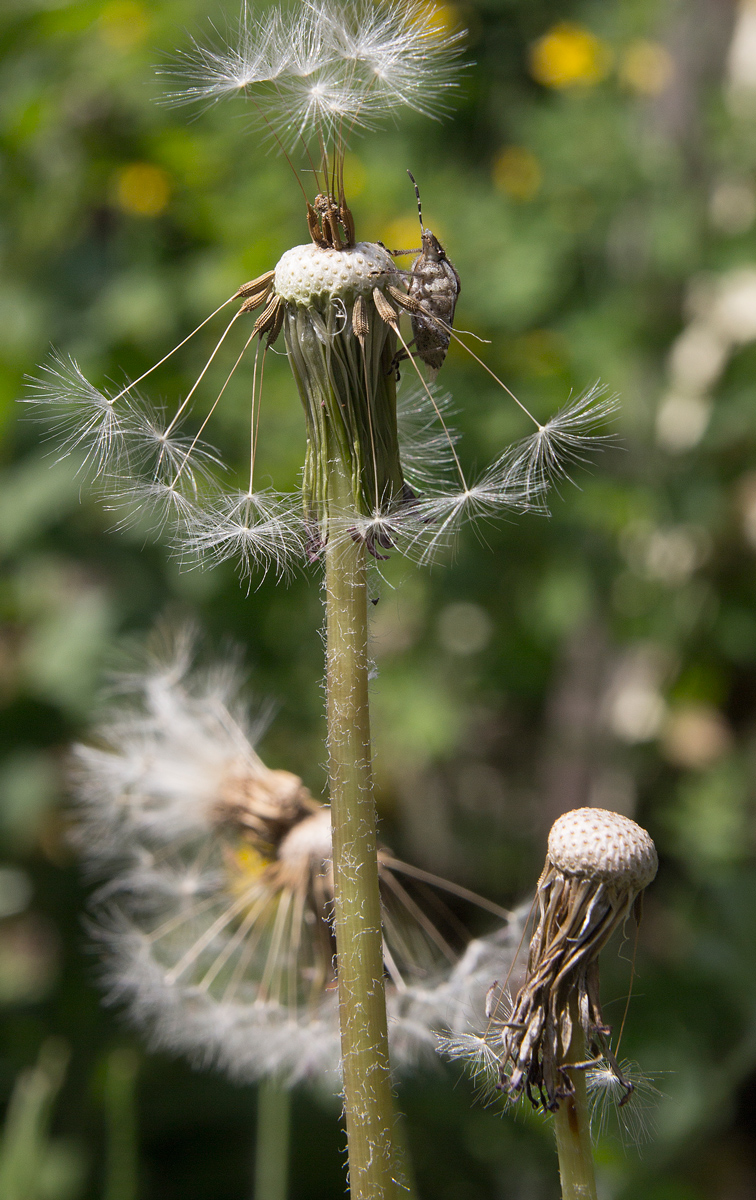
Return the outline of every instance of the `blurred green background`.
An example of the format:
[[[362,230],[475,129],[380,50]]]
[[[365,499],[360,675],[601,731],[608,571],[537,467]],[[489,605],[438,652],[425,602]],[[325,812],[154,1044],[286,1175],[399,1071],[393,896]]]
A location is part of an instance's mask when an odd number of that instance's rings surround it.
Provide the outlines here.
[[[394,558],[376,582],[374,720],[382,834],[398,854],[508,904],[522,900],[538,878],[548,825],[563,810],[588,803],[636,816],[655,837],[662,861],[640,932],[638,976],[623,1046],[661,1089],[650,1141],[639,1154],[610,1128],[597,1151],[604,1200],[743,1200],[756,1194],[756,432],[756,6],[712,0],[469,0],[448,10],[470,29],[469,68],[453,118],[441,125],[415,118],[353,142],[346,168],[359,237],[413,245],[418,230],[407,166],[421,183],[425,220],[445,245],[463,280],[456,325],[492,339],[484,357],[541,417],[599,378],[622,397],[616,443],[555,497],[551,519],[530,515],[463,534],[454,556],[426,571]],[[241,1200],[252,1195],[256,1093],[146,1050],[101,1000],[85,927],[86,891],[66,841],[65,760],[70,741],[85,734],[116,647],[143,639],[158,617],[197,617],[211,648],[242,644],[254,694],[275,699],[279,713],[262,749],[268,763],[298,771],[318,795],[324,780],[320,593],[316,570],[281,585],[270,577],[246,595],[229,567],[186,573],[139,530],[119,534],[66,462],[56,463],[16,398],[51,344],[73,354],[96,381],[139,375],[225,298],[307,235],[300,194],[284,162],[268,151],[239,100],[197,113],[161,107],[155,67],[237,11],[198,0],[5,0],[0,18],[0,422],[2,433],[0,496],[0,1100],[9,1104],[0,1154],[0,1192],[10,1200]],[[458,1068],[439,1065],[403,1084],[400,1095],[421,1196],[452,1200],[553,1200],[559,1194],[550,1125],[538,1116],[482,1108]],[[440,380],[453,392],[467,464],[484,464],[526,429],[507,397],[453,346]],[[293,1101],[291,1198],[344,1194],[339,1112],[300,1090]],[[295,487],[304,445],[299,404],[283,357],[269,365],[263,421],[264,468],[280,487]],[[241,462],[251,379],[242,370],[211,434],[228,459]],[[603,955],[605,1014],[619,1024],[629,981],[628,951]],[[159,395],[185,393],[211,335],[160,376]],[[131,1178],[131,1124],[136,1121],[138,1180]]]

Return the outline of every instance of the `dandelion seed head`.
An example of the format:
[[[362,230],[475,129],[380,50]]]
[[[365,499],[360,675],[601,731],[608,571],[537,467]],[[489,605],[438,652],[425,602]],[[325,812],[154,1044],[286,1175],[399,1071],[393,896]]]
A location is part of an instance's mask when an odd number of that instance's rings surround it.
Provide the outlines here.
[[[548,838],[548,856],[554,867],[568,877],[605,881],[613,886],[637,892],[646,887],[655,877],[658,867],[658,859],[654,844],[648,833],[630,818],[598,808],[581,808],[566,813],[553,824]]]
[[[263,725],[248,719],[236,700],[238,681],[230,667],[198,674],[192,664],[191,639],[183,634],[164,657],[120,676],[112,690],[111,706],[96,735],[98,745],[78,748],[73,776],[79,814],[74,841],[99,880],[93,930],[105,953],[108,999],[125,1005],[136,1025],[146,1030],[153,1044],[223,1068],[235,1078],[250,1081],[272,1072],[290,1082],[308,1078],[336,1088],[339,1070],[338,1005],[333,971],[334,945],[330,922],[333,888],[329,813],[291,772],[266,767],[254,745]],[[468,1022],[470,1004],[481,1003],[489,971],[505,968],[520,931],[516,920],[454,955],[441,934],[409,901],[401,864],[381,858],[391,1035],[398,1064],[413,1062],[433,1050],[435,1028],[453,1034]]]
[[[599,991],[598,955],[613,931],[626,921],[640,892],[655,876],[657,863],[655,848],[647,833],[627,817],[597,809],[579,809],[562,815],[551,828],[547,860],[538,885],[539,918],[531,940],[526,978],[515,998],[511,1018],[502,1029],[502,1077],[513,1100],[524,1094],[535,1104],[553,1110],[571,1093],[571,1083],[563,1067],[570,1064],[566,1054],[572,1043],[575,1014],[580,1023],[588,1053],[610,1061],[621,1084],[623,1077],[611,1053],[608,1040],[611,1032],[602,1015]],[[626,1095],[631,1090],[625,1080]]]

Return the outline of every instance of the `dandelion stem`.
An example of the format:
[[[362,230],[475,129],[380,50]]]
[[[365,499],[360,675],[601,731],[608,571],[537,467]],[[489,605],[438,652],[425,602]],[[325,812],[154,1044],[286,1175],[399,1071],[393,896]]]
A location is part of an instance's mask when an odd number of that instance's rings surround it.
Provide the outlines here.
[[[254,1182],[254,1200],[286,1200],[288,1191],[290,1114],[290,1093],[272,1076],[262,1081],[259,1087]]]
[[[579,1069],[570,1071],[570,1077],[574,1086],[573,1094],[560,1102],[555,1115],[555,1127],[562,1191],[562,1200],[596,1200],[596,1188],[590,1136],[590,1116],[587,1095],[585,1072]],[[565,1064],[584,1062],[586,1057],[585,1037],[580,1022],[577,1001],[575,997],[571,1000],[572,1037],[569,1049],[565,1057]]]
[[[326,552],[326,607],[329,775],[332,816],[335,913],[345,1119],[348,1143],[351,1200],[389,1200],[394,1194],[392,1141],[393,1107],[390,1080],[384,986],[375,809],[373,794],[368,696],[366,551],[363,544],[337,535],[329,539]],[[338,454],[329,460],[329,524],[342,527],[354,511],[350,483]]]
[[[108,1131],[106,1169],[105,1200],[136,1200],[139,1191],[138,1174],[138,1139],[136,1119],[136,1092],[138,1068],[138,1057],[134,1051],[124,1048],[113,1051],[108,1057],[106,1067],[105,1090],[106,1115]]]

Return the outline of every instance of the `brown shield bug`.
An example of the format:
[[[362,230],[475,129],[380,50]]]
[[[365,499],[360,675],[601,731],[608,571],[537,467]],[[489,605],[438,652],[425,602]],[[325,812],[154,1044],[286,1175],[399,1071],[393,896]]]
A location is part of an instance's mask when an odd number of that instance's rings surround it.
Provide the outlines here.
[[[412,264],[408,285],[408,297],[423,309],[412,313],[411,322],[417,354],[435,374],[443,364],[450,342],[450,333],[446,327],[452,327],[457,298],[461,289],[460,278],[439,241],[431,231],[423,226],[419,189],[412,173],[407,171],[415,190],[421,229],[422,251]]]

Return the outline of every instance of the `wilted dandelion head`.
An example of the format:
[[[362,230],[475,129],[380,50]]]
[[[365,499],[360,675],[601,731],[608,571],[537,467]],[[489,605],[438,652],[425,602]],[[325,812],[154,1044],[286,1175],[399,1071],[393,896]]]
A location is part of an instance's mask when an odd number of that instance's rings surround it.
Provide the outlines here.
[[[600,1131],[612,1104],[619,1110],[621,1127],[636,1141],[643,1127],[643,1101],[655,1092],[632,1064],[618,1063],[610,1045],[611,1030],[603,1019],[599,994],[598,955],[616,928],[624,923],[657,870],[657,855],[649,834],[629,818],[600,809],[586,808],[566,813],[556,821],[550,833],[546,863],[537,888],[538,917],[531,940],[524,980],[517,990],[510,990],[511,978],[489,989],[484,1021],[463,1037],[443,1038],[441,1048],[448,1057],[464,1059],[485,1093],[503,1092],[512,1101],[525,1094],[534,1106],[553,1111],[574,1089],[568,1068],[585,1069],[594,1108],[594,1128]],[[570,1055],[576,1023],[582,1030],[590,1060],[576,1064]],[[641,1102],[635,1115],[624,1112],[637,1084]]]
[[[94,927],[104,950],[110,997],[125,1002],[135,1023],[146,1030],[154,1043],[219,1065],[242,1080],[273,1073],[289,1081],[338,1079],[339,1041],[333,934],[330,921],[333,893],[330,810],[318,802],[294,773],[267,767],[254,747],[266,721],[251,720],[237,700],[238,676],[227,666],[202,673],[192,667],[191,640],[184,636],[167,656],[120,678],[93,744],[76,749],[73,781],[79,816],[72,836],[85,862],[101,882],[95,897]],[[444,883],[379,851],[391,1034],[399,1067],[432,1049],[434,1028],[458,1029],[468,1018],[468,1004],[492,971],[507,967],[519,922],[490,904],[502,927],[493,936],[469,941],[438,898],[428,911],[417,889]],[[449,883],[445,894],[470,902],[474,897]]]
[[[533,1104],[552,1110],[573,1090],[569,1074],[563,1069],[572,1043],[573,1021],[580,1021],[589,1051],[606,1059],[620,1083],[624,1079],[608,1045],[610,1030],[602,1016],[599,993],[598,955],[614,930],[627,919],[638,896],[657,874],[657,855],[648,833],[629,818],[600,809],[585,808],[566,813],[556,821],[549,835],[547,861],[538,886],[539,917],[530,945],[526,980],[515,999],[502,1031],[502,1084],[513,1099],[524,1091]],[[627,1095],[633,1088],[624,1080]]]

